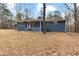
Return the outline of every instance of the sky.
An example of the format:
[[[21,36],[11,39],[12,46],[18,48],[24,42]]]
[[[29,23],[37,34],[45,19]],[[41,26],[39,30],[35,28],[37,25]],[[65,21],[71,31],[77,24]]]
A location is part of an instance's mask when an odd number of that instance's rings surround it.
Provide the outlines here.
[[[36,18],[39,16],[40,16],[40,11],[43,6],[43,4],[41,3],[8,3],[7,5],[9,10],[15,15],[16,15],[16,14],[15,8],[19,9],[17,8],[28,9],[30,10],[33,17]],[[65,7],[64,3],[46,3],[46,15],[48,15],[50,13],[56,11],[54,10],[58,10],[61,14],[63,18],[64,17]],[[78,5],[79,5],[79,4],[78,3]]]
[[[8,3],[7,5],[11,12],[15,15],[16,13],[15,8],[19,9],[17,8],[25,9],[29,9],[30,10],[33,17],[38,17],[40,15],[40,11],[43,6],[43,4],[41,3],[15,3],[17,4],[13,3]],[[63,13],[64,8],[63,7],[65,6],[64,3],[47,3],[46,6],[46,15],[49,13],[54,12],[56,10],[60,11],[60,12],[63,16],[64,11]]]

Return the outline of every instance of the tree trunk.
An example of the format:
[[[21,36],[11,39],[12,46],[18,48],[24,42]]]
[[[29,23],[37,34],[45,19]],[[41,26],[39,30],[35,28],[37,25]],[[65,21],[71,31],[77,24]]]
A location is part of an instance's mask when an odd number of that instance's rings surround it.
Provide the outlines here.
[[[77,5],[78,4],[74,3],[74,13],[75,25],[75,32],[77,32]]]
[[[46,29],[45,18],[46,12],[45,14],[46,8],[45,4],[46,5],[47,4],[43,3],[43,33],[45,34],[46,33]]]

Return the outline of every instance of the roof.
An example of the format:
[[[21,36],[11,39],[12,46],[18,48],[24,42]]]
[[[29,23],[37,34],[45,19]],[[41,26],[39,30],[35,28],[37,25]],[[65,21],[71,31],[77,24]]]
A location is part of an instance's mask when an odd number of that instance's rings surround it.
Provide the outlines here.
[[[43,22],[43,19],[37,20],[29,19],[31,20],[16,20],[16,22],[26,22],[37,21]],[[54,20],[44,20],[47,22],[54,22]],[[56,20],[59,21],[67,21],[63,19],[64,20]]]

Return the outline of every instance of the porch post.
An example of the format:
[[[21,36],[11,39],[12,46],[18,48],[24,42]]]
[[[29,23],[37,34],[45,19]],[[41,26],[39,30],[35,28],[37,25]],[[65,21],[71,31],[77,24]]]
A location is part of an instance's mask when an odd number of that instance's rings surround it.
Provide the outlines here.
[[[28,28],[28,21],[27,23],[27,30]]]

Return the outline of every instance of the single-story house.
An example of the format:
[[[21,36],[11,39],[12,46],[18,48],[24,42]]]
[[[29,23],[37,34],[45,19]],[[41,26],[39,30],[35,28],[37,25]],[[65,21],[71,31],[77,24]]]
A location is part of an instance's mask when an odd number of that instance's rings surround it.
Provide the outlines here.
[[[16,26],[15,24],[17,30],[28,31],[42,31],[43,25],[43,21],[41,20],[18,20],[20,21],[17,20],[16,22]],[[45,22],[46,26],[46,31],[53,32],[66,32],[67,31],[66,28],[66,20],[53,21],[51,20],[46,20],[46,24]]]

